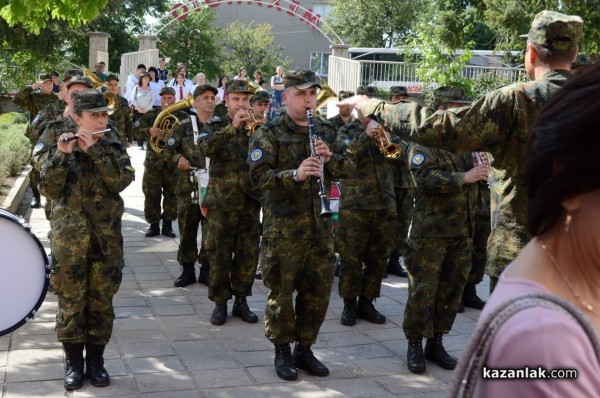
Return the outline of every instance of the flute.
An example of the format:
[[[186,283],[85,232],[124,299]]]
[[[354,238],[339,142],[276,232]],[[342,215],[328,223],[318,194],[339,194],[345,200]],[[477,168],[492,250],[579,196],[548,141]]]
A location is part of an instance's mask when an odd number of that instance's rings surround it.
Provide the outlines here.
[[[61,142],[67,142],[78,139],[80,137],[76,135],[74,135],[74,136],[62,138],[58,141]],[[92,132],[92,135],[94,135],[111,131],[111,128],[106,128],[106,129],[98,131]]]

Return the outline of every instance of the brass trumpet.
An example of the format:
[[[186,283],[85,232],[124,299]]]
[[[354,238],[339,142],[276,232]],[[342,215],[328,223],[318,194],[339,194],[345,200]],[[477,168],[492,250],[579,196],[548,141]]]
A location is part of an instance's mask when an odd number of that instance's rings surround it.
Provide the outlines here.
[[[315,111],[317,111],[332,99],[337,98],[337,94],[321,79],[320,83],[321,87],[317,94],[317,101],[318,105],[316,106]]]
[[[402,148],[398,144],[391,142],[390,137],[381,124],[379,124],[373,137],[378,145],[379,149],[386,159],[396,159],[400,157],[402,153]]]
[[[246,128],[248,132],[248,135],[252,135],[259,127],[265,124],[264,122],[258,122],[255,115],[254,109],[250,108],[248,112],[250,116],[247,123],[246,124]],[[263,120],[266,120],[266,111],[263,116]]]

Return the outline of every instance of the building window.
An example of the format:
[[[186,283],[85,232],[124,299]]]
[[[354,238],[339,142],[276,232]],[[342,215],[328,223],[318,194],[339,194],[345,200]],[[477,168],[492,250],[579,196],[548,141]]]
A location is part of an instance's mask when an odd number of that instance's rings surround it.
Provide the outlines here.
[[[323,77],[327,77],[328,73],[328,63],[330,54],[322,52],[312,52],[310,58],[310,69],[318,76]]]

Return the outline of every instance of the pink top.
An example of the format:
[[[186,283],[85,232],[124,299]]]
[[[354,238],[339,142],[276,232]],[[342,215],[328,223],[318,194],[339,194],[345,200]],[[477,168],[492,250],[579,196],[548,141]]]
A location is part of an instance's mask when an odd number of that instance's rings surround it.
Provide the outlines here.
[[[600,397],[600,367],[592,346],[583,329],[573,320],[566,315],[552,310],[541,308],[529,308],[521,311],[509,318],[499,330],[496,335],[484,366],[497,369],[515,369],[527,366],[531,369],[536,369],[540,366],[546,369],[548,376],[552,369],[577,369],[578,379],[570,380],[501,380],[479,379],[474,397],[537,397]],[[482,312],[480,321],[501,304],[517,296],[533,293],[550,293],[545,287],[532,280],[515,277],[507,277],[503,272],[492,295]]]

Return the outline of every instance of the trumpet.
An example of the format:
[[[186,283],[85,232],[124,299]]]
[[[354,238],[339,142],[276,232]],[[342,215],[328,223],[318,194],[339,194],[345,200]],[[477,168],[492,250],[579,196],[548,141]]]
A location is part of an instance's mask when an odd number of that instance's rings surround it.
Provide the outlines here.
[[[399,158],[402,154],[402,150],[401,146],[395,143],[391,142],[390,138],[388,134],[385,130],[382,125],[375,121],[372,122],[377,124],[377,126],[371,125],[376,128],[376,130],[373,137],[381,153],[388,159],[395,159]]]
[[[250,108],[248,111],[250,117],[249,117],[247,122],[246,124],[246,128],[248,132],[248,135],[252,135],[259,127],[265,124],[264,122],[258,122],[255,114],[254,109]],[[263,116],[263,120],[266,120],[266,112],[264,112]]]
[[[81,138],[80,137],[76,135],[74,135],[72,136],[59,139],[59,142],[68,142],[74,140]],[[93,132],[90,134],[94,135],[111,131],[111,128],[106,128],[106,129],[98,131]]]

